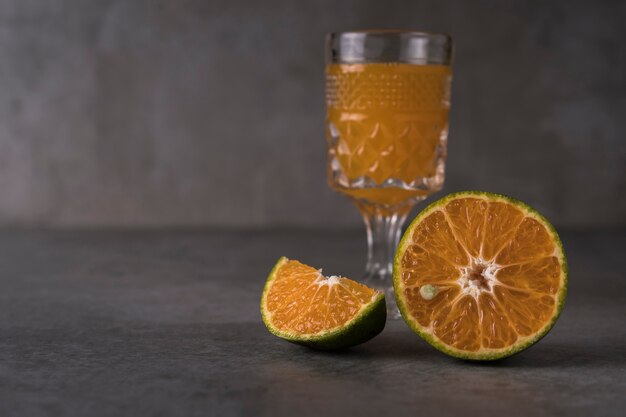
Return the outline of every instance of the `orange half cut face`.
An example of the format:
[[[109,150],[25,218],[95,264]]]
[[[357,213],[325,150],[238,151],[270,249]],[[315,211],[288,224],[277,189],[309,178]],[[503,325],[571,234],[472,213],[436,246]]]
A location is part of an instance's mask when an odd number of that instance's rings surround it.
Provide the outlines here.
[[[435,347],[453,356],[468,359],[498,359],[518,352],[533,344],[549,331],[561,311],[567,287],[567,264],[559,237],[548,221],[527,205],[511,198],[494,194],[477,192],[464,192],[451,195],[432,204],[416,217],[406,232],[399,246],[394,265],[394,284],[397,301],[403,317],[410,327]]]

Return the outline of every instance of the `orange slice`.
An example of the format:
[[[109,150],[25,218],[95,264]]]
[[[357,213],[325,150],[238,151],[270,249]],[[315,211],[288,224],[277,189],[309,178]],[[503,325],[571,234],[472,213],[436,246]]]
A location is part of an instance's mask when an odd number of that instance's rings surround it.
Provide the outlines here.
[[[270,332],[279,337],[291,342],[319,349],[337,349],[349,347],[362,343],[374,337],[384,329],[386,318],[386,310],[384,294],[346,278],[336,276],[324,277],[321,271],[296,261],[283,257],[278,260],[266,282],[261,301],[261,312],[263,320]]]
[[[459,358],[481,360],[499,359],[516,353],[534,344],[550,330],[561,312],[567,288],[567,264],[560,239],[551,224],[536,211],[524,203],[505,196],[482,192],[463,192],[450,195],[430,205],[416,217],[403,236],[396,254],[394,269],[394,285],[397,303],[404,319],[413,330],[439,350]]]

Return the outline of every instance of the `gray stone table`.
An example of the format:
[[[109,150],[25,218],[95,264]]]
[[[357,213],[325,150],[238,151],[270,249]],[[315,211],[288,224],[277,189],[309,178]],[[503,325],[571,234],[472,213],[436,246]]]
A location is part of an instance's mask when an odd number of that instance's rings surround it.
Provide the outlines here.
[[[259,317],[258,304],[264,279],[278,256],[285,255],[325,268],[325,272],[357,276],[363,261],[364,238],[361,232],[302,231],[204,232],[191,231],[135,232],[111,231],[57,232],[0,232],[0,416],[352,416],[547,415],[624,416],[626,412],[626,232],[563,233],[571,268],[569,296],[562,316],[550,334],[532,349],[498,363],[474,364],[445,357],[422,341],[400,321],[389,322],[384,332],[373,341],[347,351],[326,354],[286,343],[267,333]]]

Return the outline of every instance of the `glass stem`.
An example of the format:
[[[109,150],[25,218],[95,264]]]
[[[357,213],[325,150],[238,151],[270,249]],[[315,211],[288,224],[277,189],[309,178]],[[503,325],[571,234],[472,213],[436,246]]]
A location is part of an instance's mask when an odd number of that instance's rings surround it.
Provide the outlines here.
[[[365,280],[370,284],[381,289],[392,285],[391,278],[395,253],[401,235],[402,227],[410,210],[410,206],[393,211],[373,206],[365,206],[357,204],[362,214],[366,228],[368,249],[367,255],[366,274]]]

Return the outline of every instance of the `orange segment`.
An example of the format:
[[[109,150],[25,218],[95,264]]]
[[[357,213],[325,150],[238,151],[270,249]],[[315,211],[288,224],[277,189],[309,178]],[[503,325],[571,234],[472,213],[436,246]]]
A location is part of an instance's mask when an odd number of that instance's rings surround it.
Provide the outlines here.
[[[523,290],[527,290],[538,293],[554,295],[559,289],[561,270],[561,266],[558,258],[553,256],[533,260],[527,263],[520,264],[504,267],[497,272],[497,279],[503,284]],[[536,278],[541,277],[541,279]]]
[[[450,202],[446,207],[446,212],[448,220],[456,237],[468,254],[475,257],[479,256],[483,240],[487,207],[487,203],[480,199],[469,198],[465,199],[461,199]]]
[[[545,226],[537,220],[533,218],[526,217],[516,230],[513,239],[501,251],[496,258],[496,262],[501,265],[507,265],[529,261],[554,254],[555,248],[555,242]]]
[[[461,245],[456,239],[443,211],[436,211],[424,219],[413,232],[413,242],[425,250],[442,258],[455,265],[467,265],[469,260],[465,251]]]
[[[321,271],[294,260],[281,258],[274,268],[266,284],[261,303],[261,311],[263,319],[271,332],[290,341],[324,349],[350,346],[364,341],[380,332],[384,326],[386,314],[383,294],[346,278],[334,276],[326,277],[322,275]]]
[[[409,307],[410,313],[424,327],[429,327],[434,319],[434,315],[444,309],[444,307],[449,306],[458,297],[460,290],[457,286],[440,288],[439,292],[436,297],[430,300],[426,300],[419,294],[419,287],[412,287],[404,289],[404,296],[414,301]]]
[[[512,239],[516,232],[516,228],[524,218],[524,213],[516,207],[504,202],[493,201],[489,203],[485,223],[485,231],[483,241],[481,257],[485,259],[493,259],[502,248],[506,244]]]
[[[471,359],[495,359],[507,356],[528,347],[548,331],[560,313],[564,299],[567,281],[565,257],[558,236],[550,224],[533,209],[518,201],[499,195],[475,192],[465,192],[454,194],[434,203],[417,216],[406,232],[399,246],[394,269],[394,284],[398,304],[405,320],[419,334],[436,347],[454,356]]]
[[[303,293],[307,299],[303,300],[304,303],[309,305],[308,308],[304,308],[303,311],[291,310],[291,317],[285,316],[285,321],[281,322],[279,317],[276,322],[281,324],[281,328],[292,328],[301,333],[316,333],[325,328],[326,320],[328,313],[325,305],[323,301],[328,295],[328,286],[318,286],[318,288],[311,290],[308,287]],[[301,301],[301,299],[296,300]]]
[[[517,333],[523,336],[527,336],[539,330],[550,317],[553,312],[555,301],[553,297],[530,292],[510,289],[498,285],[495,289],[495,295],[510,322],[514,327]]]
[[[500,349],[512,344],[517,340],[518,336],[506,316],[502,308],[492,296],[488,294],[481,294],[479,300],[482,321],[481,326],[481,344],[486,347],[492,349]]]
[[[411,245],[407,250],[404,257],[401,259],[403,270],[403,279],[406,286],[420,285],[429,284],[439,284],[457,279],[459,275],[457,267],[434,253],[428,252],[419,246],[415,245]]]
[[[445,343],[458,349],[470,351],[476,351],[481,347],[480,340],[480,328],[475,325],[479,319],[477,302],[471,297],[463,296],[449,304],[443,309],[436,316],[432,323],[433,333]]]

